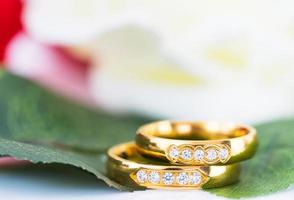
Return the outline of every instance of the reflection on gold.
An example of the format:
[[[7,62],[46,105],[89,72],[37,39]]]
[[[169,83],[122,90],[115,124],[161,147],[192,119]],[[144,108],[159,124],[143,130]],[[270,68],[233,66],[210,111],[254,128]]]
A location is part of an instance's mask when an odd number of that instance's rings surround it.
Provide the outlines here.
[[[210,175],[213,176],[219,176],[223,174],[226,170],[226,166],[222,166],[214,167],[216,166],[211,166],[211,168]]]

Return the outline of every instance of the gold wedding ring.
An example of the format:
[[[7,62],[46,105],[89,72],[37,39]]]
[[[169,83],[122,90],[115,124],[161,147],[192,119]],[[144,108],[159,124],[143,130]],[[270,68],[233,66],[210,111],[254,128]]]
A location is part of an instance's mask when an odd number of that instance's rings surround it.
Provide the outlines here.
[[[200,121],[192,122],[160,121],[144,125],[137,130],[135,142],[126,143],[115,146],[108,150],[107,172],[109,177],[118,183],[132,189],[143,189],[147,188],[158,189],[191,189],[220,187],[234,183],[238,180],[240,172],[240,162],[253,156],[257,148],[256,130],[250,126],[235,123],[201,122]]]
[[[122,144],[111,148],[108,152],[108,156],[107,169],[109,177],[122,185],[136,189],[152,188],[155,189],[182,189],[205,188],[210,188],[223,186],[234,183],[238,180],[240,167],[239,164],[226,165],[222,166],[173,166],[166,162],[148,159],[143,157],[137,153],[135,144],[132,142],[130,143]]]
[[[234,123],[204,122],[183,122],[161,121],[148,124],[143,126],[138,129],[136,137],[137,150],[140,154],[151,157],[167,160],[173,164],[196,165],[219,165],[235,163],[251,158],[254,154],[257,147],[256,130],[252,127],[246,125]]]

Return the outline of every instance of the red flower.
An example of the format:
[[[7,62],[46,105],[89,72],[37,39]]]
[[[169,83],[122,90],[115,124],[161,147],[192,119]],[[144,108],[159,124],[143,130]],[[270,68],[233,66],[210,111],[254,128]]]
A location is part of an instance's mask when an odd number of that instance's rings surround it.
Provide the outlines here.
[[[0,3],[0,55],[0,63],[3,62],[4,56],[5,56],[5,52],[7,45],[9,42],[18,31],[22,29],[21,17],[22,5],[22,1],[20,0],[1,0]]]

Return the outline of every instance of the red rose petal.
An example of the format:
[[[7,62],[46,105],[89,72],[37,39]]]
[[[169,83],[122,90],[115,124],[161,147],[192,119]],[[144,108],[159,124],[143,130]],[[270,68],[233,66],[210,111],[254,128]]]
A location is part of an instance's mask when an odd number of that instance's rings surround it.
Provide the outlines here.
[[[21,0],[1,0],[0,3],[0,55],[0,62],[3,62],[4,57],[6,48],[7,45],[12,38],[22,27],[21,18],[22,4]]]

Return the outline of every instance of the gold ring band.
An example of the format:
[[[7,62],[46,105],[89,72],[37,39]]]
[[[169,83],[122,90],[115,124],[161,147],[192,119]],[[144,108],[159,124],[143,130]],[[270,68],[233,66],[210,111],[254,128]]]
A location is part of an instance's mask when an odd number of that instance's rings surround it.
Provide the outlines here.
[[[224,186],[237,182],[239,177],[240,165],[236,164],[219,166],[172,166],[165,162],[153,160],[150,160],[139,155],[136,151],[136,145],[132,142],[111,147],[108,152],[107,171],[110,178],[125,186],[138,189],[150,188],[159,189],[184,189],[211,188]]]
[[[251,158],[254,154],[257,147],[256,130],[252,127],[241,124],[231,123],[205,122],[183,122],[161,121],[148,124],[143,126],[138,129],[136,137],[137,150],[140,154],[157,158],[167,160],[174,164],[197,165],[219,165],[235,163]]]

